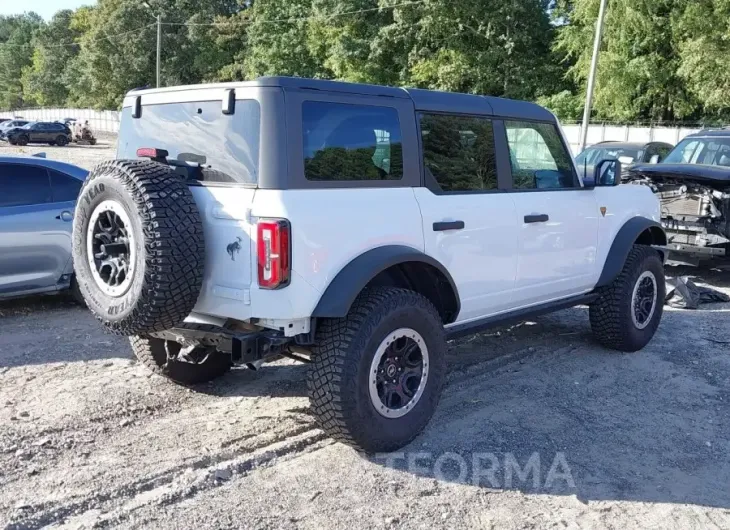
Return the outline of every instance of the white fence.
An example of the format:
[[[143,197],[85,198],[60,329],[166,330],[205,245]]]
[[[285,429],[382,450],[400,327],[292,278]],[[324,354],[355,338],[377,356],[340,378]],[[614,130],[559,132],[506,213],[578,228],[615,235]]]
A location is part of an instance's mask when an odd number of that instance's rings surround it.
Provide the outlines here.
[[[661,141],[675,145],[687,135],[698,131],[700,128],[670,127],[620,126],[600,124],[590,124],[587,139],[587,146],[604,141],[618,141],[641,142]],[[67,118],[74,118],[84,121],[88,120],[94,131],[114,133],[118,132],[120,119],[119,112],[110,110],[104,111],[98,111],[90,109],[25,109],[23,110],[0,112],[0,118],[7,118],[22,117],[29,120],[38,121],[55,121]],[[564,124],[563,128],[574,155],[578,154],[581,130],[581,124]]]
[[[0,118],[21,118],[33,121],[56,121],[68,118],[74,118],[82,121],[89,121],[89,125],[96,132],[118,133],[120,117],[118,111],[98,111],[91,109],[24,109],[22,110],[8,111],[0,112]]]
[[[598,124],[591,124],[588,129],[587,140],[587,146],[604,141],[619,141],[649,143],[654,141],[663,142],[675,145],[686,136],[699,131],[699,128],[672,127],[621,126]],[[563,129],[574,155],[578,155],[582,125],[578,124],[563,124]]]

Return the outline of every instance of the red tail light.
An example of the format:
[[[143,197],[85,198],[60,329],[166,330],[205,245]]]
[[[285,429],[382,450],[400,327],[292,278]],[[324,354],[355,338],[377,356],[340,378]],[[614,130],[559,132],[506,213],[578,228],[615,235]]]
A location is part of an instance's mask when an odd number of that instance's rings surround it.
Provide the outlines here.
[[[137,157],[143,158],[160,159],[164,159],[169,155],[168,151],[161,149],[143,147],[136,150]]]
[[[290,223],[284,219],[261,219],[257,225],[258,284],[263,289],[276,289],[289,285],[291,272],[291,233]]]

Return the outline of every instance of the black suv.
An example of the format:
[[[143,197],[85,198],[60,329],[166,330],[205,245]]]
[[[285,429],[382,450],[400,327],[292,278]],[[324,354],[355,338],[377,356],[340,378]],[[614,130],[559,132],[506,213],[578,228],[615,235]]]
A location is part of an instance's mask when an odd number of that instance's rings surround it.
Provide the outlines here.
[[[34,122],[21,127],[9,129],[4,135],[10,144],[23,146],[29,143],[46,143],[50,145],[66,146],[72,139],[71,131],[65,124],[52,122]]]

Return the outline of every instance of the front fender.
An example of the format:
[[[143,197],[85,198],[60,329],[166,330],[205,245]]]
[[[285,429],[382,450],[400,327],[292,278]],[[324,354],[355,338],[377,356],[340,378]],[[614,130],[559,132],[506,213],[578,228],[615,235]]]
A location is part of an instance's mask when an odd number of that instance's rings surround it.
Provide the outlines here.
[[[629,253],[632,247],[647,229],[655,233],[661,233],[663,240],[654,240],[654,236],[645,243],[649,245],[666,245],[666,236],[660,223],[648,218],[638,216],[630,219],[624,224],[618,232],[610,248],[596,287],[601,287],[610,284],[619,274],[623,268]]]
[[[312,316],[317,317],[337,318],[346,316],[355,299],[365,286],[381,272],[395,265],[408,262],[420,262],[433,266],[441,272],[449,282],[456,297],[458,314],[459,297],[455,282],[447,270],[440,262],[418,250],[410,247],[399,245],[390,245],[373,249],[366,252],[354,259],[340,271],[327,287],[314,310]]]

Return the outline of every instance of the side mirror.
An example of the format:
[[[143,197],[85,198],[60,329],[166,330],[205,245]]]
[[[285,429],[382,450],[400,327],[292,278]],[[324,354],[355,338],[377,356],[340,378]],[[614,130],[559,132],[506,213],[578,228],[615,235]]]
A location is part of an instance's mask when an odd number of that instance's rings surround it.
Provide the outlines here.
[[[621,161],[614,159],[604,159],[597,163],[594,170],[594,178],[595,186],[607,187],[616,186],[621,183]]]
[[[660,157],[657,153],[650,158],[650,164],[655,164],[659,163],[660,159]]]

